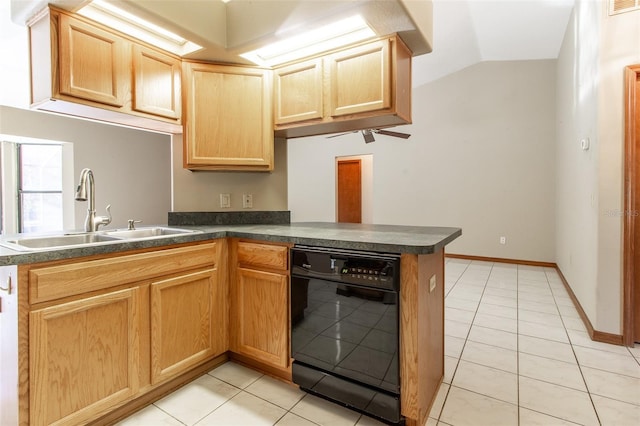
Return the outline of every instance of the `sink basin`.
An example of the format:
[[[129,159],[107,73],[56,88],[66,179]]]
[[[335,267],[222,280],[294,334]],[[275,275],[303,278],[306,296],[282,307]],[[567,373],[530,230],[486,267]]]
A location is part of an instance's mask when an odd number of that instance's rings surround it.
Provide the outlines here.
[[[157,227],[150,227],[148,228],[142,228],[131,230],[123,230],[105,231],[104,234],[108,236],[126,239],[151,238],[151,237],[168,236],[198,232],[200,231],[175,228]]]
[[[167,237],[192,233],[198,233],[202,231],[176,228],[162,227],[149,227],[132,230],[125,229],[87,233],[60,234],[44,236],[32,237],[9,238],[4,240],[0,240],[0,245],[18,251],[32,251],[58,249],[87,246],[108,242],[124,242],[145,239]]]
[[[76,234],[58,235],[38,237],[27,237],[7,240],[0,242],[0,245],[19,251],[29,251],[41,249],[66,248],[81,245],[93,244],[101,242],[112,241],[116,241],[120,239],[102,234],[86,233],[87,234]]]

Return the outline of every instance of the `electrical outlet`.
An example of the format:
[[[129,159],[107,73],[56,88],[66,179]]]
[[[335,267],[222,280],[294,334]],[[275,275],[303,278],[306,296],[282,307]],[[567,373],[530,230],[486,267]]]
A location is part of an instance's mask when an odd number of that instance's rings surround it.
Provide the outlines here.
[[[499,242],[501,243],[499,244],[505,245],[506,243],[506,238],[505,236],[501,236]]]
[[[243,194],[243,208],[252,208],[253,206],[252,194]]]
[[[223,208],[230,208],[231,206],[230,194],[227,193],[223,194],[221,192],[220,197],[220,207]]]

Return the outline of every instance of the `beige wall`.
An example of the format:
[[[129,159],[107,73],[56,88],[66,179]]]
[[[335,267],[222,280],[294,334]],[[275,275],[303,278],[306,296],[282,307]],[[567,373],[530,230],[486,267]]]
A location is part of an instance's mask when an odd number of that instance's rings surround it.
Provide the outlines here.
[[[446,248],[450,253],[554,262],[555,141],[555,60],[543,61],[493,62],[480,63],[431,83],[415,88],[413,92],[413,125],[398,127],[394,130],[413,134],[409,140],[403,140],[377,135],[376,142],[366,145],[358,133],[335,138],[314,137],[288,140],[289,170],[289,204],[293,221],[319,220],[335,222],[335,156],[373,154],[373,223],[455,226],[463,228],[463,236]],[[507,237],[507,245],[499,245],[499,236]]]
[[[4,134],[43,139],[47,139],[73,143],[74,147],[73,175],[77,178],[84,167],[93,169],[96,183],[96,205],[98,214],[103,215],[107,204],[111,204],[113,219],[110,228],[126,226],[128,219],[139,219],[150,225],[167,223],[167,214],[171,207],[171,148],[169,136],[33,111],[0,106],[0,134]],[[82,229],[87,207],[87,202],[75,202],[75,229]],[[73,197],[75,190],[70,190],[68,196]]]
[[[558,115],[557,152],[558,160],[557,191],[557,262],[596,330],[621,334],[622,294],[621,272],[622,268],[622,243],[624,112],[624,66],[640,62],[640,13],[636,12],[608,16],[606,2],[577,2],[565,38],[558,63]],[[591,149],[586,152],[579,150],[579,140],[590,137]]]
[[[182,135],[173,135],[173,163],[172,170],[173,192],[173,211],[242,211],[242,193],[251,193],[253,197],[253,210],[287,210],[287,159],[286,140],[275,140],[274,169],[271,173],[263,172],[209,172],[205,171],[193,172],[183,169],[182,140]],[[227,209],[220,208],[219,200],[221,192],[231,194],[231,208]]]

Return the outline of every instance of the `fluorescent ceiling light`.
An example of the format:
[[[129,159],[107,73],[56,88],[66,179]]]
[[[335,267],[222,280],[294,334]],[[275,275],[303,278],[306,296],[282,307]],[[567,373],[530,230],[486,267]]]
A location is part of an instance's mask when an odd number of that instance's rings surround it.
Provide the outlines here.
[[[272,66],[295,60],[371,38],[376,36],[375,32],[370,28],[361,16],[354,16],[304,33],[298,34],[255,50],[239,55],[259,65],[266,66]]]
[[[202,47],[175,34],[163,28],[102,0],[94,0],[90,3],[76,12],[77,13],[112,28],[131,36],[139,39],[180,56],[186,55],[202,48]]]

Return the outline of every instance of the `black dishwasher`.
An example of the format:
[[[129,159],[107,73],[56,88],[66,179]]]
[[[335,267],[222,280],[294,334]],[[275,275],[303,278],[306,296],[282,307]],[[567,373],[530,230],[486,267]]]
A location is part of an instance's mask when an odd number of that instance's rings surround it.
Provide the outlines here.
[[[399,354],[399,283],[400,255],[298,245],[291,249],[291,344],[293,381],[304,390],[391,424],[403,423],[400,411]]]

